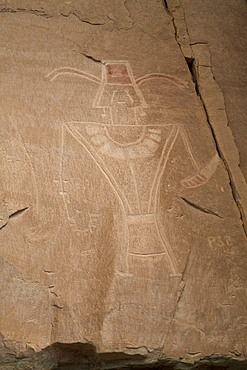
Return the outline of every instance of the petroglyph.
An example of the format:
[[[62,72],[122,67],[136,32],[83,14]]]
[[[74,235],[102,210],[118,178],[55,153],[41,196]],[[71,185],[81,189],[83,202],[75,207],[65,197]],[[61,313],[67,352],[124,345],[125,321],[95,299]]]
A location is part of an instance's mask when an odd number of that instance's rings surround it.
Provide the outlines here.
[[[128,62],[122,61],[106,61],[102,63],[102,78],[100,79],[88,73],[67,67],[56,69],[47,76],[53,81],[60,75],[67,74],[74,74],[100,85],[91,107],[101,111],[103,116],[108,118],[108,123],[75,121],[63,123],[61,145],[60,178],[60,193],[63,198],[68,219],[73,220],[68,209],[68,199],[65,188],[63,161],[64,148],[66,135],[73,137],[82,147],[107,181],[121,206],[123,218],[124,248],[124,255],[120,258],[124,261],[120,273],[128,273],[128,255],[144,257],[163,255],[167,264],[167,268],[172,275],[180,275],[180,273],[172,247],[160,225],[158,217],[159,195],[159,187],[173,148],[178,139],[181,139],[195,174],[181,181],[181,185],[187,188],[194,188],[206,184],[216,170],[218,162],[217,155],[201,170],[194,154],[183,125],[165,123],[160,125],[143,122],[145,115],[145,110],[148,106],[138,85],[153,79],[161,79],[184,89],[184,84],[176,78],[158,73],[151,73],[139,78],[135,79]],[[81,231],[86,236],[97,227],[97,216],[92,224]],[[127,180],[123,182],[123,175]],[[77,209],[77,213],[84,212]]]
[[[216,249],[221,248],[226,246],[231,247],[234,245],[233,240],[230,236],[227,235],[223,236],[212,236],[208,237],[208,242],[211,248]]]

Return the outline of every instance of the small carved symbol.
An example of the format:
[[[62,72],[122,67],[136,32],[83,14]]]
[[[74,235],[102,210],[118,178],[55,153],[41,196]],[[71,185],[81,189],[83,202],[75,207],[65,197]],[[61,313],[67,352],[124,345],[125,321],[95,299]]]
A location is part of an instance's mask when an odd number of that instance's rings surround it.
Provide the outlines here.
[[[214,236],[208,237],[208,241],[210,246],[211,247],[216,250],[220,248],[228,246],[228,247],[232,247],[233,245],[233,241],[231,237],[226,235],[227,236]]]

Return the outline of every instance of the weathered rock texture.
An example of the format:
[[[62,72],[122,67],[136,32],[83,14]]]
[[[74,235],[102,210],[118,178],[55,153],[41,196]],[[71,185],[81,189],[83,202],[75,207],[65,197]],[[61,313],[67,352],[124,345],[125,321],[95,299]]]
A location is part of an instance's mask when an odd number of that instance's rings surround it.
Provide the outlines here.
[[[247,32],[246,21],[246,3],[242,0],[220,0],[216,2],[201,0],[156,0],[46,1],[11,0],[0,3],[1,51],[1,108],[0,112],[1,148],[1,328],[2,340],[0,369],[59,369],[148,368],[153,365],[156,369],[223,368],[246,368],[246,229],[247,194],[245,178],[247,174],[245,113],[246,65],[244,54]]]

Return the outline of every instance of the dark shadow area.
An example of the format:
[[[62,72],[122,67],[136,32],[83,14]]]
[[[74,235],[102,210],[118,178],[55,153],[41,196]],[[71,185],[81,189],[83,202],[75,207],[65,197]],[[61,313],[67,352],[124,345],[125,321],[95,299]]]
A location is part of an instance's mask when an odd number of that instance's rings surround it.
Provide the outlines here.
[[[103,368],[112,369],[122,369],[131,368],[132,364],[136,363],[141,366],[140,362],[142,362],[146,357],[139,354],[130,355],[125,353],[120,352],[106,353],[97,353],[94,345],[89,343],[73,343],[69,344],[63,343],[55,343],[49,347],[44,350],[55,360],[57,364],[52,370],[68,370],[105,369]]]
[[[199,95],[198,87],[197,84],[198,84],[197,80],[195,64],[195,59],[193,58],[185,57],[185,60],[187,64],[189,70],[192,78],[192,82],[193,81],[195,85],[195,89],[198,95]]]
[[[18,349],[21,343],[8,341],[3,341],[0,347],[0,370],[13,370],[11,369],[25,370],[29,369],[36,370],[129,370],[201,370],[247,370],[247,360],[240,356],[220,355],[215,355],[207,356],[196,361],[191,360],[190,362],[184,359],[172,358],[165,356],[157,360],[158,354],[150,353],[146,356],[138,354],[131,355],[123,352],[97,353],[96,348],[92,343],[55,343],[39,352],[35,352],[33,348],[27,347],[25,351],[21,352]]]
[[[189,363],[181,359],[181,361],[170,358],[165,358],[154,361],[138,354],[132,355],[120,352],[112,353],[96,353],[95,347],[91,344],[80,344],[82,343],[68,344],[56,343],[50,347],[57,361],[57,365],[50,370],[123,370],[189,370],[247,370],[247,360],[242,361],[228,356],[219,356],[211,355],[193,363]]]
[[[55,368],[61,368],[59,367],[65,368],[71,367],[73,365],[82,365],[95,364],[97,361],[97,355],[95,347],[89,343],[74,343],[70,344],[64,343],[55,343],[46,350],[53,355],[51,356],[55,358],[59,366]]]
[[[191,58],[185,57],[185,60],[186,62],[191,75],[193,83],[194,83],[196,93],[200,96],[199,88],[198,85],[198,81],[196,72],[196,68],[195,63],[196,63],[194,58]]]

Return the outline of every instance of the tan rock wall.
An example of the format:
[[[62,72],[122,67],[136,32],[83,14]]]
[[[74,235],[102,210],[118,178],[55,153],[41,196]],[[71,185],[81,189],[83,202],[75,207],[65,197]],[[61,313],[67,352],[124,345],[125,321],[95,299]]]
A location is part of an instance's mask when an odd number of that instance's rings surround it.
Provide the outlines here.
[[[68,348],[52,346],[58,342],[65,346],[79,343],[76,353],[90,345],[88,357],[93,360],[96,353],[122,353],[121,362],[132,357],[150,363],[161,357],[184,358],[191,361],[214,354],[246,357],[246,323],[246,235],[244,229],[246,218],[245,147],[243,79],[242,35],[237,50],[233,45],[240,31],[233,32],[246,9],[241,1],[221,5],[229,21],[229,33],[222,30],[219,10],[213,12],[215,5],[192,1],[109,1],[92,2],[80,1],[49,2],[9,1],[1,5],[1,117],[1,253],[3,260],[1,270],[2,292],[1,309],[2,315],[1,332],[10,347],[19,342],[15,353],[21,352],[26,345],[34,350],[34,368],[53,368]],[[232,50],[242,58],[238,68],[233,69]],[[45,366],[35,360],[38,355],[50,359]]]

